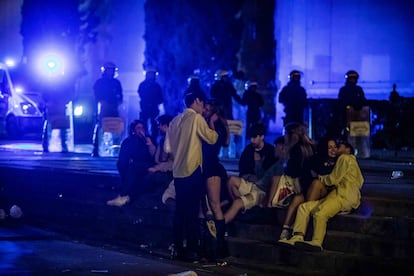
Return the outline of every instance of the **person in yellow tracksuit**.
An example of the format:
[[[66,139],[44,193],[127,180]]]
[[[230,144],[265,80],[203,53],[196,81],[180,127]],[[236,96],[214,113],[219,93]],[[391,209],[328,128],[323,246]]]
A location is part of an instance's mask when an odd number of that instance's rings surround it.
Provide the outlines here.
[[[292,246],[310,251],[323,251],[322,244],[324,240],[326,232],[327,221],[339,213],[344,212],[348,213],[354,209],[359,208],[361,196],[360,190],[363,184],[364,180],[356,158],[353,153],[353,147],[347,142],[339,142],[338,154],[339,156],[334,168],[330,174],[323,176],[318,176],[322,183],[327,186],[333,186],[336,188],[324,198],[316,201],[309,201],[304,203],[299,206],[297,213],[293,231],[294,235],[288,240],[280,240],[278,244]],[[313,223],[314,229],[313,236],[311,241],[304,241],[304,237],[311,214],[313,217]]]

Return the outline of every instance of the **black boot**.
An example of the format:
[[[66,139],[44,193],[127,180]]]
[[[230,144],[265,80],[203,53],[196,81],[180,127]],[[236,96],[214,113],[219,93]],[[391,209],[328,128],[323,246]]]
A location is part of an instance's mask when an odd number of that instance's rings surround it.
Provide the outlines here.
[[[214,262],[217,258],[216,254],[217,250],[217,240],[213,233],[211,233],[215,231],[215,227],[214,225],[214,230],[208,228],[211,228],[211,224],[215,225],[214,221],[211,217],[206,219],[200,219],[200,258],[201,256],[200,261],[205,262]]]
[[[206,238],[207,233],[206,222],[204,218],[199,218],[199,230],[200,234],[199,245],[199,255],[201,259],[203,259],[207,258]]]
[[[225,240],[225,221],[224,219],[222,220],[216,220],[215,222],[217,233],[217,248],[216,252],[217,258],[222,259],[228,257],[229,255],[226,241]]]

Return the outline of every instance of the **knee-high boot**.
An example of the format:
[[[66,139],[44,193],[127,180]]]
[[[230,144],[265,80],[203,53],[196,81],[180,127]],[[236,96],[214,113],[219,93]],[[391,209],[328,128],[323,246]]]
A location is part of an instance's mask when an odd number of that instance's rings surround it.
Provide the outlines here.
[[[222,220],[217,220],[215,221],[217,233],[217,250],[216,252],[217,258],[224,258],[229,256],[227,245],[225,239],[225,221],[224,219]]]

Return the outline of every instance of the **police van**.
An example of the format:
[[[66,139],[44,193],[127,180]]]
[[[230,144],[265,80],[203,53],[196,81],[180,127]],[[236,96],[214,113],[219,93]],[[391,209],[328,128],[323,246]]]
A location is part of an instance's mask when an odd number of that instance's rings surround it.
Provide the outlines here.
[[[6,64],[0,63],[0,136],[5,136],[9,138],[20,138],[24,135],[30,133],[41,135],[43,126],[43,114],[36,103],[26,95],[18,91],[15,87]]]

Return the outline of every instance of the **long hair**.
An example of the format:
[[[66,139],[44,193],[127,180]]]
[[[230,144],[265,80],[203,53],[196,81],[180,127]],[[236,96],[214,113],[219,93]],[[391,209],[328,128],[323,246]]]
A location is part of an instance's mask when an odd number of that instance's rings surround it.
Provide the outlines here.
[[[205,102],[206,106],[207,104],[211,106],[212,108],[212,113],[218,115],[219,119],[225,127],[226,131],[226,138],[223,142],[222,146],[226,147],[229,145],[230,141],[230,133],[227,121],[225,117],[224,112],[221,106],[216,99],[210,99]]]
[[[288,152],[289,152],[291,148],[297,144],[299,145],[301,152],[302,159],[302,163],[306,160],[310,158],[314,153],[314,144],[312,140],[308,137],[306,133],[306,129],[307,129],[305,125],[297,123],[287,126],[286,131],[286,139],[287,137],[286,143]]]

